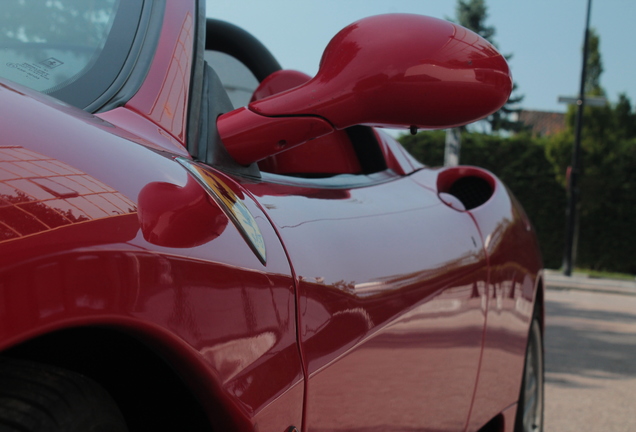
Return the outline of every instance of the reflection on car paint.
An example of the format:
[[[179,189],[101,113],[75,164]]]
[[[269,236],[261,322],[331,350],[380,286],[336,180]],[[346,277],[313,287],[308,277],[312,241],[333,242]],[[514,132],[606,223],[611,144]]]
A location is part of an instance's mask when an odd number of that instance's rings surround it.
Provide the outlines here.
[[[214,173],[210,170],[186,158],[177,158],[177,161],[183,166],[195,177],[208,193],[222,209],[239,230],[252,250],[255,252],[259,259],[264,265],[267,261],[265,243],[261,232],[253,216],[241,199],[242,192],[235,192],[223,181],[219,175]]]
[[[19,146],[1,146],[0,151],[0,242],[81,222],[134,213],[136,212],[135,204],[124,196],[98,180],[60,161],[23,148]]]
[[[164,29],[164,35],[173,32],[178,35],[170,53],[158,51],[154,62],[164,62],[165,66],[153,67],[145,84],[131,101],[126,105],[135,111],[139,110],[152,120],[167,130],[181,142],[185,142],[187,121],[187,109],[188,93],[192,63],[191,48],[193,44],[194,32],[194,18],[188,11],[180,25]],[[173,8],[181,9],[182,7],[172,2],[167,2],[166,14],[177,13]]]

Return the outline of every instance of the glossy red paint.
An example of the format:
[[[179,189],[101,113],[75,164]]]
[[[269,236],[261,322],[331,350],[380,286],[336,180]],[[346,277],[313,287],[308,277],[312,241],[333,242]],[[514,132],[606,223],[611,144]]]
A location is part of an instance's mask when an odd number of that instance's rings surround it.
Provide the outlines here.
[[[149,183],[140,191],[138,201],[139,205],[138,212],[141,229],[145,239],[154,244],[165,247],[188,248],[208,243],[218,237],[227,228],[228,218],[219,207],[210,202],[210,198],[200,185],[193,177],[189,177],[185,186],[179,186],[172,183],[162,182]]]
[[[272,155],[291,149],[312,139],[322,137],[334,131],[333,127],[323,119],[315,117],[298,117],[276,118],[260,116],[247,108],[243,107],[219,117],[217,128],[225,146],[234,160],[243,165],[248,165]]]
[[[461,430],[467,421],[477,375],[485,317],[487,274],[479,232],[470,216],[448,208],[431,192],[426,192],[411,179],[395,176],[393,181],[354,189],[327,190],[267,184],[247,186],[269,212],[287,248],[299,282],[301,342],[308,370],[306,430],[348,430],[355,427],[366,430],[431,428],[437,430]],[[360,247],[376,243],[383,247]],[[377,398],[378,394],[392,395],[388,398]]]
[[[316,138],[304,144],[269,157],[259,161],[259,167],[266,172],[278,174],[312,173],[321,174],[360,174],[362,170],[355,153],[350,139],[345,131],[334,131],[323,137]],[[376,130],[375,135],[386,162],[387,168],[400,175],[406,175],[424,166],[411,156],[393,139],[380,130]],[[312,79],[309,75],[294,70],[282,70],[272,74],[260,84],[253,94],[252,101],[256,101],[297,87]],[[260,141],[254,144],[260,146]]]
[[[311,76],[302,72],[293,70],[287,70],[285,69],[274,72],[261,82],[254,92],[250,102],[258,101],[265,98],[294,88],[304,84],[311,80]]]
[[[483,361],[471,421],[471,430],[476,430],[487,420],[519,397],[518,390],[521,383],[528,330],[537,296],[542,296],[542,288],[540,280],[542,265],[539,249],[532,226],[520,205],[513,197],[506,193],[499,193],[494,195],[492,200],[484,206],[471,211],[483,235],[490,265],[488,322],[484,343]],[[497,179],[496,190],[504,190],[505,186]]]
[[[305,85],[290,92],[251,104],[250,108],[260,114],[268,116],[295,115],[316,115],[327,119],[338,129],[358,124],[431,128],[456,126],[484,117],[498,109],[507,100],[512,84],[510,73],[504,58],[486,41],[470,31],[446,21],[417,15],[393,14],[365,18],[345,28],[332,39],[324,53],[317,76]]]
[[[185,146],[187,121],[187,111],[189,96],[195,28],[196,7],[194,1],[167,1],[161,35],[149,73],[142,86],[133,98],[126,103],[126,108],[143,115],[158,125]]]
[[[259,161],[259,168],[265,172],[280,174],[310,173],[323,175],[328,174],[360,174],[362,170],[356,154],[350,139],[345,131],[333,131],[326,136],[313,139],[303,145],[282,152]],[[253,94],[252,101],[258,100],[290,89],[305,83],[312,78],[308,75],[294,70],[281,70],[272,74],[262,82]],[[262,144],[256,143],[257,147]]]
[[[311,173],[319,175],[358,174],[362,172],[357,156],[350,140],[345,131],[336,131],[324,137],[317,138],[305,144],[264,159],[257,163],[262,172],[286,175],[293,175],[299,173]]]
[[[268,253],[267,267],[263,266],[235,227],[227,221],[203,190],[177,162],[154,149],[129,140],[131,133],[82,111],[61,105],[39,94],[29,95],[6,86],[0,88],[0,126],[5,132],[0,153],[2,240],[0,246],[3,303],[13,307],[0,309],[0,349],[5,349],[43,334],[84,326],[110,327],[151,341],[171,358],[212,414],[222,406],[228,423],[237,430],[251,430],[256,423],[267,429],[274,421],[292,424],[301,424],[303,377],[296,339],[294,280],[283,247],[264,213],[233,180],[217,172],[245,202],[263,234]],[[191,230],[209,216],[218,223],[209,229]],[[39,120],[27,128],[15,128],[33,115]],[[177,226],[162,224],[161,218]]]
[[[474,209],[459,212],[471,215],[479,229],[488,261],[487,316],[479,378],[467,430],[474,432],[499,413],[507,411],[506,430],[513,430],[510,422],[514,422],[514,412],[507,408],[516,402],[521,381],[528,330],[537,296],[542,296],[540,253],[531,224],[517,201],[511,197],[505,187],[493,174],[475,167],[458,167],[439,170],[421,170],[422,178],[415,180],[429,188],[437,188],[438,192],[448,191],[452,183],[465,176],[473,176],[485,179],[493,188],[493,195],[486,203]]]
[[[66,334],[72,329],[106,329],[132,336],[173,369],[204,408],[214,430],[286,432],[292,425],[303,431],[400,430],[475,431],[494,418],[512,432],[529,323],[534,305],[542,301],[540,259],[532,227],[519,205],[495,176],[477,168],[432,169],[421,166],[388,134],[374,133],[387,170],[361,176],[350,163],[330,168],[347,175],[315,180],[280,175],[304,169],[320,151],[309,144],[266,161],[277,175],[239,176],[196,161],[197,167],[224,185],[223,192],[254,219],[268,255],[262,261],[210,186],[178,163],[190,158],[185,147],[196,10],[194,1],[168,0],[158,49],[143,86],[126,105],[95,116],[0,79],[0,306],[0,352],[37,342],[39,336]],[[237,121],[237,161],[245,163],[270,155],[280,130],[297,142],[352,122],[342,90],[354,95],[355,107],[367,107],[363,123],[377,124],[381,118],[409,126],[414,117],[430,116],[437,124],[464,121],[509,91],[509,73],[500,55],[489,45],[459,27],[428,18],[392,15],[363,20],[342,31],[325,53],[320,74],[303,88],[318,92],[312,104],[286,98],[311,117],[267,118],[282,105],[276,96],[254,102],[251,110],[234,111],[218,123],[221,135],[234,116],[255,118],[249,128]],[[465,210],[443,199],[454,182],[470,175],[487,180],[493,195],[474,209]],[[371,58],[369,45],[382,47],[388,33],[394,44],[427,36],[421,50],[384,50],[385,59]],[[324,153],[318,160],[327,168],[335,150],[347,146],[340,130],[315,143]],[[296,74],[291,80],[271,81],[256,98],[275,94],[306,78]],[[426,104],[405,100],[414,80],[431,95]],[[435,91],[429,84],[441,71],[453,79]],[[390,90],[398,99],[376,99],[378,85]],[[403,70],[387,76],[386,62],[397,61]],[[446,46],[434,64],[422,60],[441,46]],[[345,86],[339,67],[354,71]],[[128,391],[138,391],[139,382],[119,383]],[[268,145],[249,140],[261,133]],[[333,111],[337,122],[319,117]],[[392,117],[374,108],[385,104]],[[443,103],[455,99],[455,111]],[[75,353],[56,353],[58,360]],[[99,367],[113,367],[107,359]]]
[[[112,110],[96,114],[95,116],[111,124],[117,124],[117,133],[129,140],[159,151],[165,151],[183,157],[189,157],[189,154],[185,148],[183,143],[179,141],[157,124],[145,117],[125,107],[119,107]]]
[[[229,152],[240,163],[247,164],[328,133],[328,129],[302,125],[312,119],[325,120],[337,130],[356,125],[434,128],[458,126],[485,117],[500,108],[507,100],[512,88],[512,79],[505,59],[485,40],[468,30],[445,21],[417,15],[394,14],[365,18],[345,28],[332,39],[324,53],[318,74],[306,84],[270,97],[252,102],[249,106],[221,116],[217,122],[220,135]],[[291,128],[295,125],[308,128],[301,134]],[[266,140],[260,147],[259,139]],[[275,146],[284,141],[285,146]]]

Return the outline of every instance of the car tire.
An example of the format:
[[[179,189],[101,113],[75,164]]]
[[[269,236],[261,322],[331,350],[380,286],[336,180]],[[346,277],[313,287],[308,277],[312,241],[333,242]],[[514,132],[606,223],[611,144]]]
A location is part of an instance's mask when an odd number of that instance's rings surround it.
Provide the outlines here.
[[[109,394],[96,382],[80,374],[56,367],[31,362],[0,357],[0,432],[126,432],[127,428],[123,416]]]
[[[515,432],[543,432],[544,408],[544,360],[543,339],[540,322],[535,312],[530,328],[526,351],[523,378],[517,410],[515,428]]]

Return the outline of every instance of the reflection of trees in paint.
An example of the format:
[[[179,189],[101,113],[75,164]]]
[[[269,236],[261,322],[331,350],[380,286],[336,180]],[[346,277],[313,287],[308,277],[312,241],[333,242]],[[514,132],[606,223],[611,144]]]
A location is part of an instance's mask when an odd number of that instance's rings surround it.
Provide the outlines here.
[[[15,194],[10,195],[8,194],[0,194],[0,198],[5,201],[11,204],[18,204],[31,201],[33,200],[26,194],[20,191],[15,190]]]
[[[3,0],[0,10],[0,44],[5,44],[13,42],[21,42],[80,45],[92,47],[98,47],[103,44],[106,34],[109,29],[112,14],[118,0],[64,0]]]
[[[37,90],[47,92],[75,76],[94,62],[103,48],[112,24],[118,0],[46,0],[3,0],[0,9],[0,75],[4,77]]]
[[[41,206],[52,212],[56,211],[66,218],[68,219],[72,222],[79,222],[91,220],[89,218],[84,215],[80,215],[78,216],[74,215],[72,210],[69,210],[71,209],[65,211],[60,209],[53,209],[41,203],[37,203],[37,205]]]
[[[123,195],[96,179],[60,161],[45,156],[39,153],[17,146],[0,146],[0,242],[61,227],[83,222],[136,213],[136,205]]]
[[[21,211],[13,211],[7,215],[30,226],[34,224],[39,226],[41,224],[48,228],[52,228],[73,223],[81,222],[91,220],[79,210],[55,208],[54,201],[37,201],[21,191],[16,190],[14,194],[0,194],[0,199],[9,203],[20,209]],[[0,212],[0,222],[3,222],[21,234],[29,234],[34,228],[22,227],[17,227],[9,220],[3,220],[6,215]]]

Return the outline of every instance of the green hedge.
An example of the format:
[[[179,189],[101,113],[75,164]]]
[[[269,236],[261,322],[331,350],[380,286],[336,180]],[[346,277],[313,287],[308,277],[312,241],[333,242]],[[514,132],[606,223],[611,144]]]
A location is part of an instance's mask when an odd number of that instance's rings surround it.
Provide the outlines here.
[[[633,123],[623,122],[611,127],[601,124],[602,116],[598,115],[590,118],[582,144],[583,171],[580,182],[579,222],[576,265],[580,268],[636,274],[636,232],[634,211],[636,207],[636,131],[623,130],[620,125]],[[462,136],[460,164],[484,167],[501,178],[523,205],[537,231],[545,265],[549,268],[561,268],[564,248],[565,211],[566,203],[565,174],[571,159],[573,137],[571,129],[545,139],[524,134],[507,137],[464,132]],[[417,159],[429,166],[443,165],[445,131],[435,131],[403,136],[399,140]],[[630,114],[630,120],[636,120],[635,114]]]

